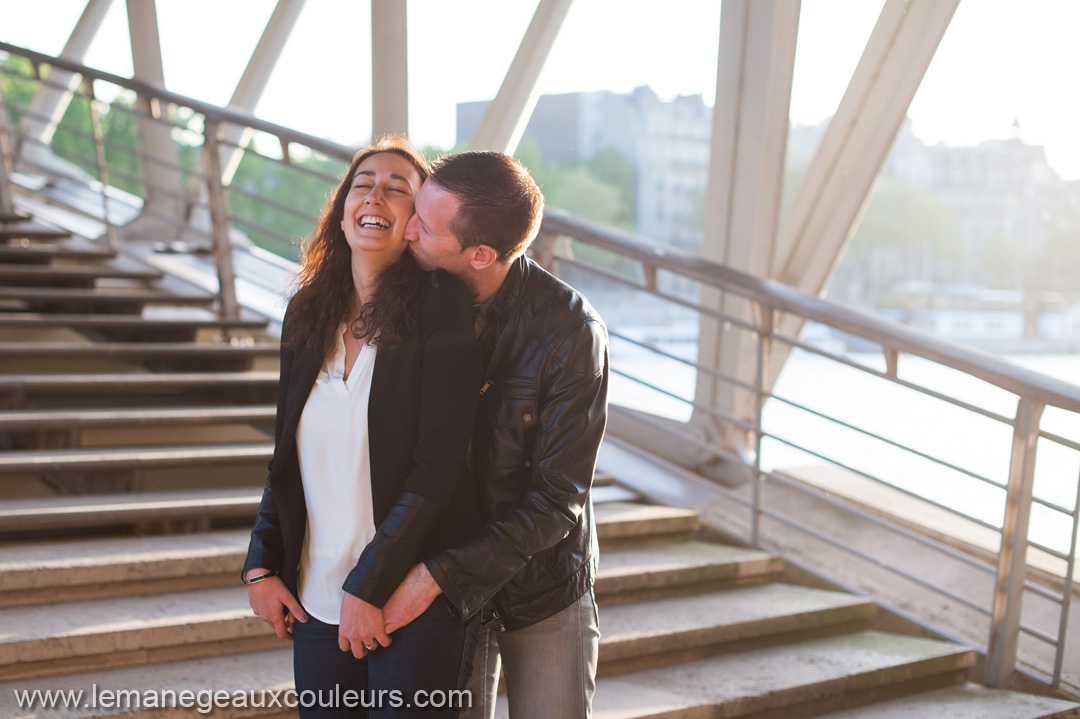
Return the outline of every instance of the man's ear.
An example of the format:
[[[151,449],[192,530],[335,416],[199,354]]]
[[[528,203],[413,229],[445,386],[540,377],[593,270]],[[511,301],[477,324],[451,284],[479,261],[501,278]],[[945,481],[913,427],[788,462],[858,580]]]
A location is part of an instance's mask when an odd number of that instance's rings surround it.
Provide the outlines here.
[[[485,245],[478,245],[470,248],[469,261],[471,268],[477,271],[483,270],[495,263],[498,259],[498,254],[492,247]]]

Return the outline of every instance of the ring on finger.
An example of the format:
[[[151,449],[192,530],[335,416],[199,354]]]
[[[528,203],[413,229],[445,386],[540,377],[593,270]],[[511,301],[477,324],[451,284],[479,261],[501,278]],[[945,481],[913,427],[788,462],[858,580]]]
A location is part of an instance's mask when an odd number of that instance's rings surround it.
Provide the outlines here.
[[[373,651],[378,647],[378,643],[374,641],[371,645],[364,643],[364,645],[365,649],[369,651]]]

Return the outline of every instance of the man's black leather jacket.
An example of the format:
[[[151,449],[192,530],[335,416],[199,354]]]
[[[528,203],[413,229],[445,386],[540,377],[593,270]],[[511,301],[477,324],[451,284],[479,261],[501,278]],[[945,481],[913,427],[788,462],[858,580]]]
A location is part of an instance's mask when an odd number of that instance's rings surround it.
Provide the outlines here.
[[[462,619],[471,616],[489,602],[506,629],[522,628],[548,617],[569,606],[591,588],[595,576],[598,554],[590,491],[598,451],[607,423],[608,346],[606,328],[586,298],[523,256],[513,264],[490,309],[499,332],[482,389],[472,456],[473,468],[477,475],[486,522],[481,532],[431,557],[424,563]]]

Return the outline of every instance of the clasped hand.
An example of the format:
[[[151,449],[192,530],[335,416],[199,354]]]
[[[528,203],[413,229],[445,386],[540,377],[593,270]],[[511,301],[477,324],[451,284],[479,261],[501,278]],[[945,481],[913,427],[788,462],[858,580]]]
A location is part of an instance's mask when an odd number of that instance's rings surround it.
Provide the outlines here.
[[[373,650],[392,644],[389,634],[410,623],[424,613],[441,591],[424,564],[418,564],[411,570],[382,609],[348,593],[343,595],[339,627],[339,648],[361,659]],[[248,586],[249,603],[254,613],[273,628],[279,639],[291,639],[294,621],[306,622],[308,617],[293,595],[278,577]]]
[[[350,651],[358,659],[379,648],[389,646],[392,642],[384,625],[384,615],[383,610],[353,595],[346,592],[342,600],[339,628],[339,648],[345,652]]]
[[[249,604],[255,614],[272,627],[279,639],[291,639],[294,621],[307,622],[308,617],[291,592],[280,578],[274,577],[248,585]],[[266,569],[255,569],[248,573],[252,575],[266,573]]]

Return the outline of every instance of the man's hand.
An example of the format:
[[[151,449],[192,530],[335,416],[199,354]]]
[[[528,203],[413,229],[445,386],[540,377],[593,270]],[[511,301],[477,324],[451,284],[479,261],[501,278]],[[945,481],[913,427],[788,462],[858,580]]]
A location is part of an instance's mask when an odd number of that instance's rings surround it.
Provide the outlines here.
[[[247,586],[249,602],[254,614],[272,627],[279,639],[291,639],[293,622],[297,620],[305,623],[309,618],[293,595],[279,577],[274,577]],[[252,569],[247,572],[249,577],[267,573],[267,569]]]
[[[385,622],[385,632],[390,633],[410,623],[426,610],[442,591],[431,575],[426,566],[421,563],[413,567],[383,608],[383,618]]]
[[[339,629],[339,646],[344,652],[351,651],[358,660],[381,646],[390,646],[391,640],[384,628],[383,610],[346,592],[342,600]]]

